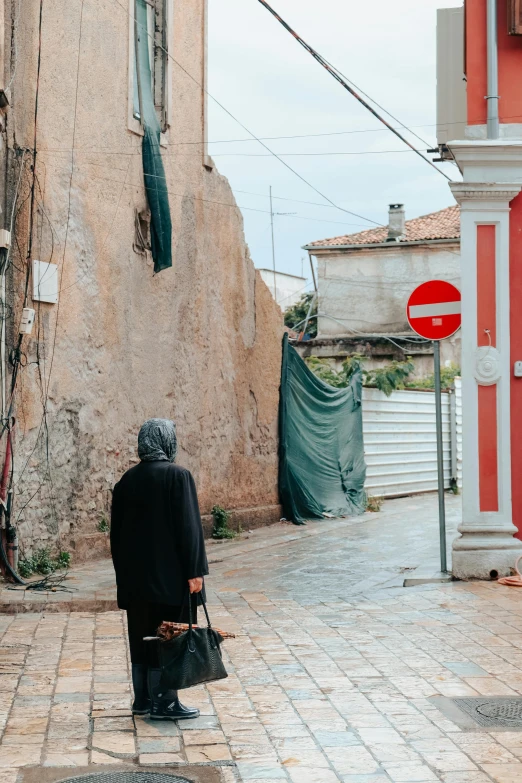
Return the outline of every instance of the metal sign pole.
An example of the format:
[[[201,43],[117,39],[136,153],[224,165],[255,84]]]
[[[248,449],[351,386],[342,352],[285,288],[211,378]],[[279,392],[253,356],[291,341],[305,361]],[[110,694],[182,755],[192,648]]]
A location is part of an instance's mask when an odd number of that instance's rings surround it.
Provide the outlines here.
[[[444,484],[443,441],[442,418],[441,389],[440,358],[440,341],[435,339],[434,344],[434,369],[435,391],[436,423],[437,455],[438,485],[439,517],[441,573],[447,573],[446,532],[445,507]]]

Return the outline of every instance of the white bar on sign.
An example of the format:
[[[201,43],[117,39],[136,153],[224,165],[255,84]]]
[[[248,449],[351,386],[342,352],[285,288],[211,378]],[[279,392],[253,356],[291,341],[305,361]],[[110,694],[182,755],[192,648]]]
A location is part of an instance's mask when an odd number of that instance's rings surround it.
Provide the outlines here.
[[[434,317],[446,315],[456,315],[461,313],[461,301],[455,301],[453,302],[445,302],[421,305],[410,306],[409,311],[410,318]]]

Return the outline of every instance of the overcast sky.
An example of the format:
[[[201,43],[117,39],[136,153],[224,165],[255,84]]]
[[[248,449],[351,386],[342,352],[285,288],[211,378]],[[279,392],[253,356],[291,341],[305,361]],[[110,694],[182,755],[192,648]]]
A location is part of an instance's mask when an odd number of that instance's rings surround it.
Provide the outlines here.
[[[310,134],[338,134],[296,139],[272,139],[264,142],[301,175],[340,206],[380,223],[387,223],[388,203],[404,202],[408,219],[454,204],[446,179],[408,150],[328,74],[257,0],[209,0],[209,92],[258,137],[300,136]],[[361,88],[431,145],[435,143],[435,56],[437,7],[461,6],[461,0],[303,0],[272,0],[271,5],[309,43]],[[212,143],[209,150],[219,169],[230,181],[243,212],[247,240],[256,266],[272,268],[269,203],[268,196],[270,184],[274,195],[299,201],[274,199],[274,211],[297,214],[275,217],[276,269],[298,275],[309,274],[307,253],[300,248],[309,241],[362,230],[373,225],[334,208],[303,204],[297,201],[325,203],[323,199],[254,140],[234,143]],[[209,141],[216,142],[248,138],[248,134],[209,98]],[[444,163],[444,171],[453,176],[456,168]],[[420,140],[409,137],[419,149],[426,147]],[[335,155],[339,152],[374,154]]]

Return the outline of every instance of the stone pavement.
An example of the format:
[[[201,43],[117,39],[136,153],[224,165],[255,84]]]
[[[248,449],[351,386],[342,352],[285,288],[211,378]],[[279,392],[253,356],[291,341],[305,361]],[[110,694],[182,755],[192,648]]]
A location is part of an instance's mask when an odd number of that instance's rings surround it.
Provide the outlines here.
[[[210,544],[211,576],[208,580],[211,614],[217,626],[238,632],[238,639],[224,643],[229,679],[187,692],[186,702],[201,707],[200,719],[174,725],[130,717],[130,690],[123,614],[103,611],[55,612],[54,596],[39,596],[45,611],[0,615],[0,720],[3,733],[0,745],[0,783],[20,782],[28,768],[41,766],[61,772],[60,779],[111,765],[170,769],[197,781],[202,770],[214,771],[224,783],[419,783],[518,783],[522,777],[522,731],[465,731],[439,710],[431,697],[522,694],[522,592],[492,583],[458,583],[402,588],[403,578],[419,569],[437,570],[436,497],[388,501],[381,512],[355,519],[315,522],[302,529],[280,524],[231,542]],[[87,584],[83,567],[77,574],[76,602],[102,592],[111,601],[110,566],[102,562],[92,571],[97,583]],[[448,497],[450,528],[454,528],[459,516],[459,499]]]

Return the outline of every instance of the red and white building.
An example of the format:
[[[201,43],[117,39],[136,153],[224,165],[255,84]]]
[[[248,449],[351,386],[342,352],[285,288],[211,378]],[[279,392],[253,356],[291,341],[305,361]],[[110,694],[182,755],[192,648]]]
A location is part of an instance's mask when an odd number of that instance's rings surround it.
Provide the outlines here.
[[[451,191],[461,207],[463,454],[463,520],[460,530],[461,536],[453,543],[453,574],[459,578],[489,578],[509,572],[522,548],[522,377],[518,377],[517,361],[522,361],[522,37],[522,18],[516,19],[520,6],[515,0],[465,0],[465,55],[467,86],[467,120],[464,137],[446,142],[462,173],[463,181],[451,183]]]

